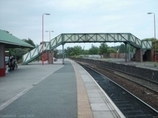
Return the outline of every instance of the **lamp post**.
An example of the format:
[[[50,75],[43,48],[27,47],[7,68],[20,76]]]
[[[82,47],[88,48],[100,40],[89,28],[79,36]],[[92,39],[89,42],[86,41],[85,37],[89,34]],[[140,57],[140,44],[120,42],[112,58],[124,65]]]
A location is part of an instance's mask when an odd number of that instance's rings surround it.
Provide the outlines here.
[[[45,31],[49,33],[49,42],[51,39],[51,32],[55,32],[53,31]]]
[[[154,44],[154,61],[156,61],[156,26],[155,13],[151,12],[148,12],[148,14],[153,14],[154,16],[154,39],[155,37]]]
[[[50,51],[48,63],[52,64],[53,62],[53,58],[51,57],[53,57],[51,47],[51,32],[55,32],[54,31],[48,30],[49,31],[45,31],[49,33],[49,47]],[[52,61],[50,61],[51,59]],[[51,56],[50,57],[50,55],[51,55]]]
[[[44,54],[43,50],[44,52],[44,15],[51,15],[48,13],[43,13],[42,15],[42,65],[44,65],[44,62],[43,55],[44,57],[43,53]]]
[[[51,32],[55,32],[53,31],[52,31],[48,30],[50,31],[45,31],[49,33],[49,44],[51,50]]]

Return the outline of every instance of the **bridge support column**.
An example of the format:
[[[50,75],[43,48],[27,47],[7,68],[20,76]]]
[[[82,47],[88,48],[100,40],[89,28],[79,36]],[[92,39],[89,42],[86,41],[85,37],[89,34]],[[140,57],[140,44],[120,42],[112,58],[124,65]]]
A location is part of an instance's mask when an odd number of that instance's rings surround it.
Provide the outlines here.
[[[138,62],[142,62],[143,61],[142,58],[142,50],[137,48],[136,51],[136,61]]]
[[[48,53],[48,64],[53,64],[53,53],[54,52],[50,51]]]
[[[128,44],[128,60],[130,61],[131,60],[130,53],[130,44]]]
[[[153,58],[153,50],[146,50],[145,54],[146,60],[144,61],[154,61]]]
[[[62,44],[62,54],[63,60],[62,58],[62,63],[64,66],[64,52],[65,54],[64,49],[64,44]]]
[[[6,69],[5,64],[5,45],[4,44],[0,44],[0,76],[5,76],[5,67]]]
[[[127,49],[127,43],[125,43],[125,62],[127,62],[128,55],[127,52],[128,54]]]

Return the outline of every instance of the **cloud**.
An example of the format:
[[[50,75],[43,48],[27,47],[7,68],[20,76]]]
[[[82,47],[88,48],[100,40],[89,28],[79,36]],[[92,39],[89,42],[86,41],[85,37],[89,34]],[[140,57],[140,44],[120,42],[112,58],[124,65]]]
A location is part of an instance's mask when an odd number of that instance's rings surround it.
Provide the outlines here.
[[[47,12],[51,14],[50,16],[45,16],[45,30],[54,30],[52,37],[56,36],[64,32],[66,33],[71,32],[91,32],[95,33],[104,32],[130,32],[134,34],[139,38],[152,37],[153,35],[153,16],[146,13],[150,11],[156,13],[156,20],[157,22],[158,8],[157,6],[158,2],[157,0],[145,0],[141,1],[135,0],[80,0],[23,0],[0,0],[0,28],[11,32],[20,38],[30,38],[34,40],[38,45],[41,40],[41,22],[42,14]],[[45,37],[47,40],[48,35],[45,33]],[[158,22],[157,25],[158,28]]]
[[[75,10],[79,10],[84,9],[84,10],[88,8],[96,2],[95,0],[54,0],[52,1],[51,0],[47,1],[44,5],[50,7],[54,7],[55,9],[59,9],[68,11]]]

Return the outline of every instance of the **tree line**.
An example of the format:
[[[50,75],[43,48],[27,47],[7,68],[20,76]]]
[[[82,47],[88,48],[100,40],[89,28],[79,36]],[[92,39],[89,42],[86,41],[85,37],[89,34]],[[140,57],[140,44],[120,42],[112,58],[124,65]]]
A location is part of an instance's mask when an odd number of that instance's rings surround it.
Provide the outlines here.
[[[116,46],[110,47],[105,43],[101,43],[99,47],[95,46],[92,44],[90,48],[88,50],[84,50],[81,46],[67,47],[67,49],[65,49],[66,58],[67,57],[82,55],[102,55],[106,53],[107,54],[119,52],[120,53],[124,53],[128,50],[126,48],[125,50],[125,45],[123,44],[119,45],[121,46]]]

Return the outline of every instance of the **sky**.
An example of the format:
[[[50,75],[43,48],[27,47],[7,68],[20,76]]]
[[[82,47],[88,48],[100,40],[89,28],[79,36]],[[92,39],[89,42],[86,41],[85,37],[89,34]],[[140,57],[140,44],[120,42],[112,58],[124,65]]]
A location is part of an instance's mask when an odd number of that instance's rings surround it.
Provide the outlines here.
[[[154,37],[154,14],[146,14],[149,12],[155,13],[156,19],[156,27],[157,31],[156,34],[158,38],[158,0],[0,0],[0,29],[9,31],[11,33],[15,36],[21,39],[27,39],[29,38],[33,40],[35,44],[39,44],[42,40],[42,13],[50,13],[50,15],[44,15],[44,31],[48,30],[55,31],[51,33],[51,39],[63,33],[131,33],[141,39]],[[91,47],[91,44],[66,44],[66,47],[71,47],[77,45],[79,45],[87,49]],[[44,35],[44,40],[47,41],[49,40],[49,35],[46,31]],[[114,43],[107,44],[113,46],[118,45]],[[101,44],[95,43],[93,44],[97,46]]]

